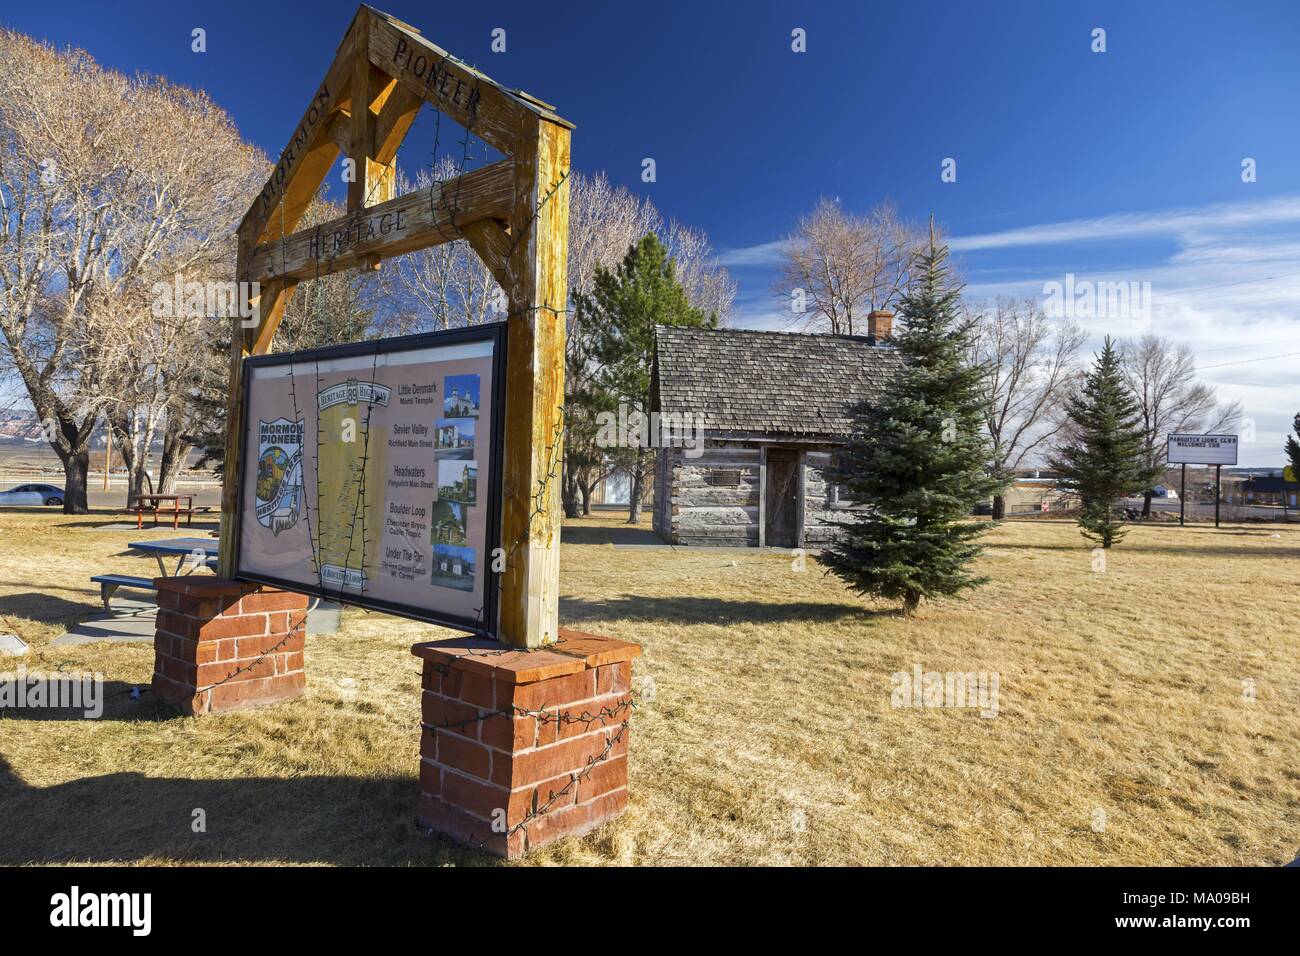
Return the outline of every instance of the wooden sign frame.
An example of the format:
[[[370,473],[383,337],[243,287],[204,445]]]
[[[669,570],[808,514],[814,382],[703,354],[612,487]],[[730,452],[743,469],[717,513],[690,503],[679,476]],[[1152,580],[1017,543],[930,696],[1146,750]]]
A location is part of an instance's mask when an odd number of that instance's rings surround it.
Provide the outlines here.
[[[383,258],[463,237],[508,294],[501,530],[508,558],[501,578],[497,636],[515,647],[538,647],[558,640],[558,579],[561,511],[558,465],[562,455],[570,138],[571,125],[546,104],[521,91],[507,89],[423,38],[415,27],[362,4],[268,180],[238,227],[237,281],[257,284],[257,324],[247,329],[235,318],[231,352],[218,574],[234,577],[239,515],[240,437],[243,431],[243,360],[270,352],[273,338],[298,281],[348,268],[377,269]],[[427,102],[502,153],[506,159],[417,194],[395,196],[395,154],[419,110]],[[341,152],[355,161],[355,180],[349,184],[347,215],[315,229],[292,232]]]

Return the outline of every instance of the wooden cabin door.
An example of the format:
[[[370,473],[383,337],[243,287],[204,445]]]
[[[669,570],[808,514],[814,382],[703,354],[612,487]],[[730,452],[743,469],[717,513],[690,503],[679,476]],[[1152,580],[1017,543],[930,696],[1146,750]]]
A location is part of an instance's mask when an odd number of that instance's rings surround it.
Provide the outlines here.
[[[769,546],[793,548],[798,546],[798,495],[799,455],[798,450],[771,448],[766,452],[766,487],[767,499],[765,503],[765,544]]]

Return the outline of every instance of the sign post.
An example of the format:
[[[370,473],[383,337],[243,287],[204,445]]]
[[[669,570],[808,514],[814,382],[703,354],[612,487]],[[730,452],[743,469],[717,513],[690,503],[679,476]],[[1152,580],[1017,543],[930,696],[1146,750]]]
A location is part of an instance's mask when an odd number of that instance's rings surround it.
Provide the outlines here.
[[[1167,463],[1182,465],[1182,482],[1180,508],[1180,525],[1185,524],[1186,486],[1186,464],[1214,465],[1216,469],[1215,486],[1215,526],[1219,528],[1220,514],[1221,467],[1225,465],[1236,466],[1238,453],[1238,436],[1222,434],[1170,434],[1167,439]]]
[[[1215,490],[1216,494],[1215,507],[1215,527],[1218,528],[1220,523],[1220,500],[1221,496],[1220,489],[1220,481],[1221,465],[1215,464],[1216,471]]]
[[[1186,463],[1182,463],[1181,468],[1180,505],[1180,526],[1185,526],[1186,485]]]

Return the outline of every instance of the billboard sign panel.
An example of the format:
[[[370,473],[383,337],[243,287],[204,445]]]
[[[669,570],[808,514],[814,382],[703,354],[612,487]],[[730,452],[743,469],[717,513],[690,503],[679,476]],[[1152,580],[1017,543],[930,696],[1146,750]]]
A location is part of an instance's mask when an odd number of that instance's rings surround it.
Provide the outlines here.
[[[241,515],[236,577],[484,634],[495,635],[496,583],[492,553],[499,545],[504,323],[466,329],[245,359],[246,400],[239,490]]]
[[[1170,434],[1168,438],[1168,464],[1237,465],[1238,435],[1188,434]]]

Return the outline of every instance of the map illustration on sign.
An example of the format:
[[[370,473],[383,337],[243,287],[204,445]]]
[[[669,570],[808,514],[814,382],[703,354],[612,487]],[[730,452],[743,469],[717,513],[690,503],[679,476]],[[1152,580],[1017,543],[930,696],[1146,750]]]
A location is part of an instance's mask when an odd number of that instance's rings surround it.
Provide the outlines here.
[[[302,506],[302,442],[304,427],[303,421],[292,422],[282,417],[270,422],[259,420],[256,490],[256,516],[259,523],[276,535],[297,524]]]
[[[318,453],[318,502],[315,528],[317,559],[323,583],[341,589],[363,589],[367,582],[367,569],[376,566],[380,536],[363,500],[367,494],[382,498],[387,446],[385,430],[372,422],[375,407],[388,407],[392,390],[382,385],[352,379],[323,389],[317,394],[320,442]]]

